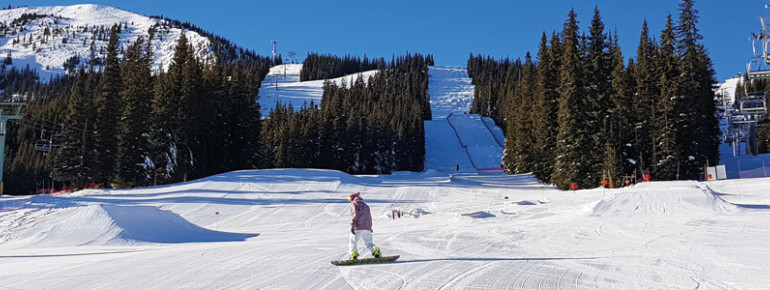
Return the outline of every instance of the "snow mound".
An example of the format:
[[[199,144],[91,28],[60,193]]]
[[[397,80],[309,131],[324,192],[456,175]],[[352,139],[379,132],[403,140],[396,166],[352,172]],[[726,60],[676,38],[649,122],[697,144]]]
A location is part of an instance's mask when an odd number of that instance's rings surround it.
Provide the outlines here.
[[[712,211],[717,212],[730,212],[736,210],[737,206],[729,203],[720,198],[705,185],[694,182],[668,182],[669,186],[663,187],[649,183],[638,184],[633,187],[602,199],[591,205],[589,211],[590,215],[606,217],[610,216],[614,217],[651,216],[680,214],[690,212]]]
[[[447,175],[446,173],[433,169],[429,169],[420,175],[420,176],[425,178],[438,177],[446,177]]]
[[[39,215],[38,222],[27,228],[7,236],[16,237],[4,242],[11,246],[31,246],[43,247],[82,246],[86,245],[95,246],[120,245],[143,243],[183,243],[242,241],[258,235],[220,232],[203,228],[191,223],[173,212],[162,210],[156,207],[148,206],[89,205],[69,207],[57,209],[42,209],[38,211],[29,211],[28,215]]]
[[[118,237],[125,240],[134,241],[160,243],[175,243],[208,242],[243,241],[249,238],[257,236],[257,234],[248,234],[230,233],[215,231],[203,228],[191,223],[173,212],[162,210],[156,207],[148,206],[115,206],[101,205],[102,209],[107,213],[114,223],[121,231]]]

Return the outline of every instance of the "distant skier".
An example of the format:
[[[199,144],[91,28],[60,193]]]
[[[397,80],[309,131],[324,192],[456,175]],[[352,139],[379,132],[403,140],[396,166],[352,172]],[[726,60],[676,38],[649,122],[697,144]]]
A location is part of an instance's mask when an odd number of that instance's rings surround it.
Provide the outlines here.
[[[381,258],[380,249],[373,244],[372,239],[372,218],[369,207],[360,196],[360,192],[358,192],[349,196],[349,201],[351,202],[351,206],[350,210],[352,218],[351,227],[351,233],[349,243],[349,247],[351,255],[350,260],[356,260],[359,255],[357,251],[357,244],[359,240],[363,240],[364,244],[371,252],[374,257]]]

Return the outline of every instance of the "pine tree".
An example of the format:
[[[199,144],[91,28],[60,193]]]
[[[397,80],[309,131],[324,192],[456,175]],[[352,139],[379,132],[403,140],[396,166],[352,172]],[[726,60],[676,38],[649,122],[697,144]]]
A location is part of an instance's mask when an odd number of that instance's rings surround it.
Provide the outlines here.
[[[533,174],[539,179],[544,182],[550,182],[553,171],[553,164],[555,159],[556,139],[558,132],[558,123],[559,93],[557,89],[560,79],[559,57],[561,54],[561,46],[558,34],[554,33],[551,38],[549,47],[546,42],[547,38],[543,32],[538,54],[539,62],[537,73],[537,84],[535,90],[535,99],[533,107],[533,133],[535,137],[535,144],[536,159],[533,170]]]
[[[689,146],[685,143],[679,144],[682,140],[676,140],[682,121],[675,110],[678,106],[679,96],[678,88],[679,66],[679,60],[676,54],[673,22],[669,13],[665,28],[661,33],[661,38],[656,67],[660,70],[660,77],[659,82],[660,92],[654,108],[654,115],[651,138],[654,148],[652,171],[658,179],[667,180],[676,179],[678,166],[681,159],[679,155],[682,146]]]
[[[57,153],[52,175],[54,180],[67,183],[77,188],[81,188],[93,181],[96,171],[96,163],[95,140],[93,139],[92,128],[95,118],[93,114],[92,91],[93,73],[87,73],[81,68],[78,72],[72,90],[64,121],[68,125],[63,133],[62,146]]]
[[[150,146],[148,138],[149,121],[146,117],[151,110],[152,93],[152,79],[150,67],[152,60],[151,46],[149,42],[145,44],[144,38],[139,37],[135,43],[127,49],[123,76],[125,80],[125,89],[122,94],[122,99],[124,106],[119,125],[116,183],[121,186],[128,187],[147,185],[149,172],[149,167],[147,159],[150,155]]]
[[[182,131],[182,122],[179,111],[184,109],[180,104],[182,89],[182,69],[187,58],[188,49],[188,43],[185,33],[182,33],[178,41],[173,58],[167,73],[159,74],[156,78],[154,89],[152,132],[153,160],[154,167],[153,174],[153,184],[180,181],[184,179],[183,172],[180,168],[188,158],[181,156],[188,153],[183,145],[184,141]]]
[[[583,107],[587,132],[593,137],[583,155],[584,163],[586,167],[584,181],[589,187],[599,184],[604,164],[602,156],[610,153],[604,151],[609,143],[608,137],[610,128],[609,117],[610,102],[609,98],[612,88],[611,76],[613,67],[611,57],[609,53],[610,44],[607,35],[604,31],[604,26],[598,8],[595,8],[588,37],[585,44],[587,51],[585,63],[585,78],[586,76],[584,103]]]
[[[586,118],[584,109],[585,103],[581,99],[584,95],[584,89],[583,82],[584,78],[580,46],[581,46],[578,29],[577,15],[573,8],[568,15],[568,19],[564,25],[562,47],[560,84],[557,90],[560,95],[558,117],[559,129],[557,137],[554,170],[551,181],[561,189],[567,189],[571,183],[578,183],[582,188],[586,175],[586,165],[582,156],[591,144],[590,136],[586,130]]]
[[[632,71],[633,78],[636,82],[635,96],[632,100],[633,116],[634,131],[633,154],[632,159],[635,160],[637,169],[644,170],[649,169],[652,163],[653,149],[651,137],[652,121],[654,119],[655,97],[660,91],[658,87],[659,76],[656,70],[654,61],[657,53],[657,47],[650,37],[647,22],[644,21],[637,51],[636,63]]]
[[[211,125],[202,123],[213,110],[208,110],[211,106],[206,98],[202,97],[202,91],[201,87],[202,79],[202,68],[200,63],[194,54],[192,46],[188,44],[182,48],[186,50],[184,62],[181,66],[181,79],[178,116],[180,121],[180,141],[178,144],[179,153],[178,157],[180,168],[184,181],[194,178],[202,177],[205,170],[198,162],[201,154],[205,151],[203,143],[206,138],[203,132],[209,131],[204,127]]]
[[[516,87],[511,100],[514,105],[510,105],[509,113],[506,118],[507,123],[506,128],[506,139],[504,161],[505,165],[509,172],[518,173],[532,172],[532,164],[534,156],[534,143],[532,131],[532,107],[534,90],[536,74],[535,65],[532,61],[531,56],[528,52],[525,58],[525,62],[519,78],[516,83]]]
[[[105,67],[100,87],[100,92],[94,100],[96,112],[96,119],[94,126],[98,166],[95,178],[98,184],[108,186],[112,183],[116,168],[117,142],[117,128],[118,118],[122,112],[121,99],[121,94],[123,87],[118,56],[119,27],[116,25],[112,27],[107,48],[107,56],[105,60]]]
[[[702,38],[697,27],[698,19],[697,12],[694,8],[694,0],[683,0],[679,5],[680,12],[678,25],[676,31],[678,50],[681,54],[681,77],[679,81],[681,98],[678,103],[677,111],[683,120],[678,128],[680,135],[678,139],[691,145],[682,147],[681,157],[680,176],[686,179],[696,179],[704,171],[706,163],[715,165],[719,160],[718,148],[719,144],[719,132],[718,121],[715,116],[716,110],[712,86],[715,82],[712,63],[705,48],[700,42]]]
[[[178,127],[178,121],[176,113],[178,109],[178,94],[169,73],[160,73],[156,78],[154,86],[154,94],[152,106],[151,131],[152,161],[154,165],[153,176],[153,184],[162,184],[175,181],[174,175],[177,171],[177,156],[176,143],[178,139],[178,133],[176,128]]]
[[[613,185],[620,181],[621,176],[630,172],[635,168],[633,163],[626,161],[634,158],[631,144],[634,142],[633,105],[632,101],[635,83],[630,74],[632,70],[633,62],[628,65],[628,68],[624,67],[622,52],[618,46],[614,45],[612,49],[613,55],[614,69],[612,73],[612,93],[610,97],[610,101],[612,105],[609,118],[610,122],[608,139],[609,149],[613,150],[617,163],[605,163],[604,170],[607,174],[608,181],[612,182]],[[609,152],[605,152],[605,156],[614,155]]]
[[[246,86],[246,72],[237,65],[232,74],[237,77],[237,81],[233,82],[236,89],[234,93],[236,106],[240,109],[236,110],[239,119],[238,127],[239,131],[233,137],[238,138],[232,142],[234,147],[233,153],[235,162],[232,169],[246,169],[258,167],[258,157],[257,155],[261,133],[261,119],[260,106],[254,97],[255,93],[250,91]],[[307,161],[312,160],[308,158],[303,160]],[[313,129],[312,133],[317,132]]]

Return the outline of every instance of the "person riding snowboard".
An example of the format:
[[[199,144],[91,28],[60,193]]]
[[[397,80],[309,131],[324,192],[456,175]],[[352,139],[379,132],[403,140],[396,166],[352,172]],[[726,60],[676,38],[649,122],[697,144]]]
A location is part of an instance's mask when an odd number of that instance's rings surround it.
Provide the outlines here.
[[[350,260],[356,260],[359,255],[357,249],[357,244],[359,240],[363,240],[364,244],[371,252],[375,258],[381,258],[380,250],[372,241],[372,218],[369,207],[360,196],[360,192],[358,192],[349,196],[349,200],[351,204],[350,212],[352,217],[351,228],[351,233],[349,243],[349,247],[351,255]]]

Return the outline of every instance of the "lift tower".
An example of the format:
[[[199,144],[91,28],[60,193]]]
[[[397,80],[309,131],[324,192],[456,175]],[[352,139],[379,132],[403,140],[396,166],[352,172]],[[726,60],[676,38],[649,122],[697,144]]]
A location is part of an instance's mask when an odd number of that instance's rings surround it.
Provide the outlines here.
[[[8,120],[15,119],[22,119],[23,115],[22,116],[21,111],[26,104],[27,103],[0,103],[0,194],[2,196],[4,187],[3,180],[4,155],[6,131],[6,124]]]

